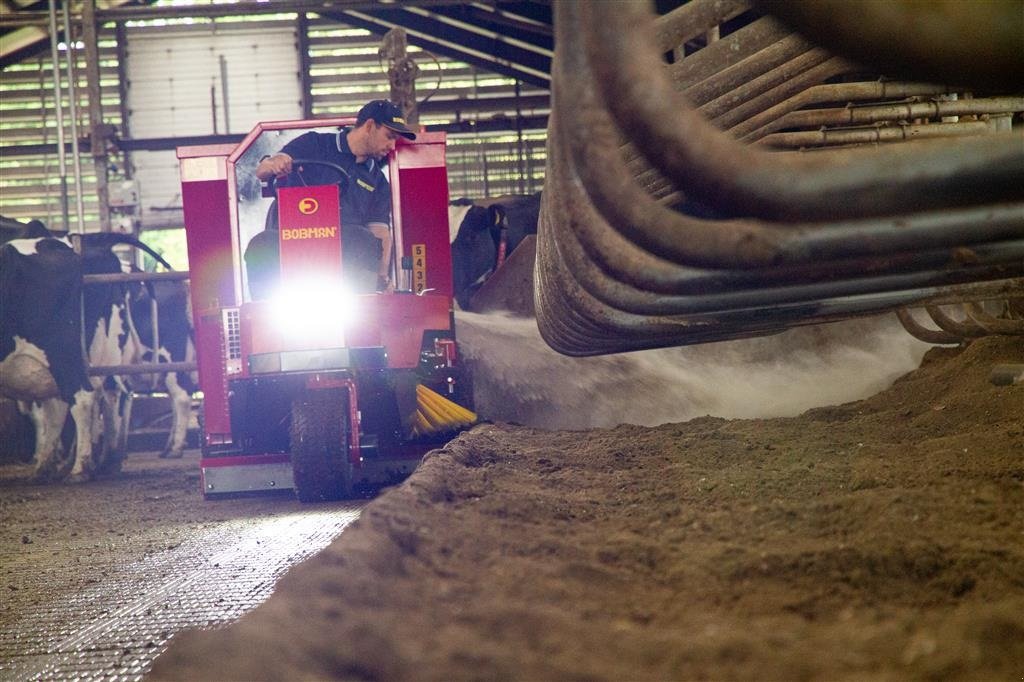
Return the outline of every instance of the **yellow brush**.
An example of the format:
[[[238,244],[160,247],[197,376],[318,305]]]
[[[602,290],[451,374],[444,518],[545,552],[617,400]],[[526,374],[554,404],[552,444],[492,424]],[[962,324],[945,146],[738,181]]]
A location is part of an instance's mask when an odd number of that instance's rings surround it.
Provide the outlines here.
[[[472,425],[477,421],[477,415],[470,411],[422,385],[417,385],[416,389],[417,403],[417,408],[412,425],[412,437],[455,430]]]

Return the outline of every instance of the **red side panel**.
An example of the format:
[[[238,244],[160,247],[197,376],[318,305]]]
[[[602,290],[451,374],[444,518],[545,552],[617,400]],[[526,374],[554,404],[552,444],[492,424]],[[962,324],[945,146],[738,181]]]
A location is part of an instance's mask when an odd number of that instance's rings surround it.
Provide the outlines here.
[[[379,312],[380,318],[380,334],[383,346],[388,350],[388,368],[412,368],[418,365],[424,330],[444,330],[450,328],[450,314],[451,298],[434,293],[429,293],[422,296],[407,294],[396,294],[383,297]]]
[[[448,228],[448,191],[445,158],[445,137],[443,133],[419,133],[415,142],[401,144],[396,148],[394,165],[398,173],[392,173],[394,204],[398,208],[396,212],[396,240],[399,246],[399,256],[410,257],[412,268],[411,289],[415,292],[429,290],[436,295],[452,297],[452,267]]]
[[[190,271],[190,283],[200,385],[204,391],[204,428],[208,442],[224,442],[231,434],[224,363],[222,309],[237,304],[234,282],[235,263],[233,259],[230,205],[225,159],[234,145],[219,145],[179,149],[178,155],[181,161],[182,196]]]

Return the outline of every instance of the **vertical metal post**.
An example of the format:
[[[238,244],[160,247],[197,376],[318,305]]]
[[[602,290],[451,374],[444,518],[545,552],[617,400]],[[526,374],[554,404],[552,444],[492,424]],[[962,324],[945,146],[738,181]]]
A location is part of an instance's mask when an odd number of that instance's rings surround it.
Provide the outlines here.
[[[220,55],[219,60],[221,80],[221,89],[223,109],[224,130],[225,134],[230,134],[229,96],[228,79],[228,72],[226,59],[224,55]]]
[[[120,122],[120,134],[126,138],[131,138],[129,96],[127,85],[128,78],[126,65],[128,61],[127,52],[127,37],[123,22],[117,22],[115,30],[117,46],[117,64]],[[130,151],[122,151],[124,177],[130,179],[135,175]]]
[[[67,0],[63,4],[63,18],[67,51],[68,55],[67,68],[69,103],[69,112],[71,120],[72,155],[76,192],[76,212],[78,231],[81,235],[85,233],[83,185],[78,136],[77,100],[75,61],[76,63],[75,43]]]
[[[524,151],[523,146],[523,130],[521,104],[521,91],[520,82],[517,78],[515,81],[514,90],[516,106],[517,155],[517,171],[518,181],[517,186],[519,194],[523,194],[524,190],[523,173],[524,173],[523,160]]]
[[[217,111],[216,88],[215,83],[211,83],[210,90],[211,117],[212,123],[212,132],[214,135],[218,135],[218,118]]]
[[[64,137],[63,104],[58,43],[58,32],[56,16],[56,0],[49,0],[48,4],[54,98],[54,105],[57,139],[57,147],[59,164],[62,229],[68,232],[70,223],[69,214],[65,142]]]
[[[153,348],[153,355],[152,362],[161,362],[160,354],[159,321],[159,309],[154,286],[152,290],[152,297],[150,302],[152,322]]]
[[[313,118],[312,88],[310,75],[311,65],[309,54],[309,22],[307,13],[301,12],[298,16],[296,31],[297,31],[297,47],[299,54],[299,71],[302,117],[306,119]]]
[[[103,121],[102,98],[100,82],[98,41],[95,13],[95,0],[83,0],[82,11],[82,26],[86,57],[86,71],[90,128],[90,145],[96,179],[96,195],[98,203],[100,230],[107,233],[111,230],[109,203],[107,143],[112,131]]]

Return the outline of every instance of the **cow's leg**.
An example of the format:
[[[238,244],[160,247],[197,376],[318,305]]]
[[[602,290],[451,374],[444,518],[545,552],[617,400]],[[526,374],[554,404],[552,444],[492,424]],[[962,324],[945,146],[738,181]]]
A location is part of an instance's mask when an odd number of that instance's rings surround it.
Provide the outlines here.
[[[68,413],[68,404],[59,398],[51,398],[39,402],[27,403],[20,403],[23,411],[30,415],[35,429],[36,445],[34,457],[35,463],[33,479],[37,481],[48,481],[57,477],[61,462],[61,451],[60,438],[62,429]]]
[[[164,458],[178,458],[182,457],[186,438],[191,408],[191,395],[179,385],[176,374],[170,372],[166,377],[165,382],[172,405],[172,424],[167,444],[159,457]]]
[[[96,467],[93,455],[92,428],[93,430],[95,390],[87,389],[82,389],[74,394],[74,401],[71,407],[71,413],[76,428],[75,461],[71,474],[71,480],[77,482],[91,479]]]
[[[115,386],[106,388],[103,392],[103,399],[104,453],[102,462],[98,469],[101,473],[110,474],[119,472],[126,455],[128,425],[130,418],[132,395],[117,378],[114,378]]]

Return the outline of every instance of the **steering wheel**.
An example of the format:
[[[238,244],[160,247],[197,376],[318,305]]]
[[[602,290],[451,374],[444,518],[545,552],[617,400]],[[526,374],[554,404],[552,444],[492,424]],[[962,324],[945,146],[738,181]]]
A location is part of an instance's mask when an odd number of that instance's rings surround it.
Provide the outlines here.
[[[350,179],[350,175],[346,169],[339,165],[332,162],[317,159],[297,158],[293,158],[292,163],[292,174],[296,175],[305,185],[305,181],[302,177],[302,166],[316,165],[328,168],[338,173],[340,177],[335,184],[342,186],[343,183],[347,183]]]
[[[305,181],[302,177],[301,170],[302,166],[317,165],[328,168],[336,172],[339,177],[335,184],[339,187],[339,191],[344,191],[346,185],[350,180],[350,175],[346,169],[339,165],[331,162],[317,159],[299,158],[293,158],[292,166],[293,170],[289,175],[295,174],[305,185]],[[271,178],[264,186],[263,196],[274,199],[266,216],[264,230],[278,229],[277,218],[277,196],[278,178]]]

